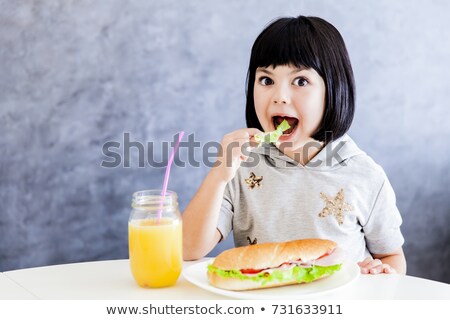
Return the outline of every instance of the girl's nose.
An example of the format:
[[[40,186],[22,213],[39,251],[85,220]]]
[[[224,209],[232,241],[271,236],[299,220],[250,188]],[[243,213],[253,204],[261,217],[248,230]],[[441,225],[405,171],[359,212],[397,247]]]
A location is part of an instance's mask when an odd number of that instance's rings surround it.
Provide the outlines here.
[[[280,103],[281,104],[287,104],[286,99],[280,98],[282,99],[275,99],[274,102],[276,104]]]
[[[289,89],[284,86],[280,86],[276,91],[273,97],[273,102],[276,104],[290,104],[290,100]]]

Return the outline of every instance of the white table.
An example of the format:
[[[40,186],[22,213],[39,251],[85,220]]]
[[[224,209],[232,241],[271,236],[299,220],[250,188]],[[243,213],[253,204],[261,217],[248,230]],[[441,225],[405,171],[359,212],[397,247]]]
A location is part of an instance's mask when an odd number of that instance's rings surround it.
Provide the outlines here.
[[[114,260],[108,261],[81,263],[51,266],[10,271],[0,274],[0,299],[66,299],[135,300],[158,300],[162,299],[171,300],[185,299],[190,300],[228,299],[228,298],[208,292],[190,283],[181,276],[175,286],[158,289],[144,289],[139,287],[132,278],[128,260]],[[444,283],[408,276],[382,274],[384,275],[362,275],[349,285],[330,293],[313,297],[316,299],[450,299],[450,285]],[[197,262],[184,262],[184,268]]]
[[[30,299],[37,299],[37,297],[33,296],[31,293],[9,278],[7,277],[2,273],[0,273],[0,300],[7,299],[27,300]]]

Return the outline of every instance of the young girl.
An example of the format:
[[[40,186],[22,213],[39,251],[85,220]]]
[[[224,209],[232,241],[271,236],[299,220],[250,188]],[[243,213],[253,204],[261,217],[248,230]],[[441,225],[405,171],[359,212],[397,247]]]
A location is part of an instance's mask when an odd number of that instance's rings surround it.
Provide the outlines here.
[[[240,129],[225,135],[221,143],[222,152],[183,214],[184,254],[185,261],[203,257],[233,230],[235,246],[308,238],[323,238],[335,241],[347,253],[347,259],[358,263],[362,273],[406,273],[406,263],[402,248],[404,241],[400,228],[402,220],[396,205],[394,192],[382,168],[363,152],[347,134],[354,115],[355,93],[353,73],[346,48],[340,33],[329,23],[320,18],[300,16],[296,18],[281,18],[271,23],[257,38],[252,48],[247,83],[246,119],[248,128]],[[290,124],[277,143],[256,145],[254,136],[275,130],[284,119]]]

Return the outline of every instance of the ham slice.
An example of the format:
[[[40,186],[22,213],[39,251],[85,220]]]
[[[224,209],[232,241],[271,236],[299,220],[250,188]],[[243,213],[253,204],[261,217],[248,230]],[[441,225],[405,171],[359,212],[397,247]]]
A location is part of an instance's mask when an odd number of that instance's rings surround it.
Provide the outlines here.
[[[314,264],[318,266],[322,266],[325,267],[334,265],[339,264],[343,262],[345,258],[345,254],[343,249],[336,247],[334,251],[330,254],[316,260]]]
[[[338,247],[336,247],[331,253],[324,256],[316,260],[306,261],[291,261],[284,263],[280,266],[276,268],[272,268],[256,270],[250,269],[241,270],[242,273],[248,276],[257,276],[263,273],[270,273],[276,270],[286,270],[292,268],[296,266],[307,268],[309,268],[315,265],[325,267],[341,264],[344,260],[345,256],[344,250]]]

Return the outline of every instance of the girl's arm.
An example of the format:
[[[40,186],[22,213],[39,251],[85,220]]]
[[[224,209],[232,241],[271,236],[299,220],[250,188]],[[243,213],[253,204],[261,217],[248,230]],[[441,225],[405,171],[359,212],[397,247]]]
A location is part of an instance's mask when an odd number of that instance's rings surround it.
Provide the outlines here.
[[[221,234],[216,228],[224,191],[227,182],[218,180],[216,177],[217,173],[216,168],[213,168],[206,177],[195,195],[183,213],[183,256],[184,260],[195,260],[201,258],[211,251],[221,238]]]
[[[402,274],[406,274],[406,270],[407,268],[405,256],[402,248],[398,249],[392,253],[384,255],[375,254],[372,256],[376,259],[380,259],[384,265],[385,264],[386,264],[393,268],[396,272]]]
[[[406,261],[402,247],[393,252],[388,254],[372,254],[373,258],[370,257],[359,263],[361,273],[366,274],[392,273],[406,274]]]
[[[250,147],[250,143],[255,134],[263,134],[259,129],[248,128],[250,129],[241,129],[225,135],[221,143],[221,149],[216,164],[209,172],[196,194],[183,213],[183,256],[184,260],[193,260],[201,258],[211,251],[220,240],[222,235],[217,229],[217,225],[224,192],[227,183],[232,180],[242,161],[246,161],[249,155],[243,152],[243,147]]]

